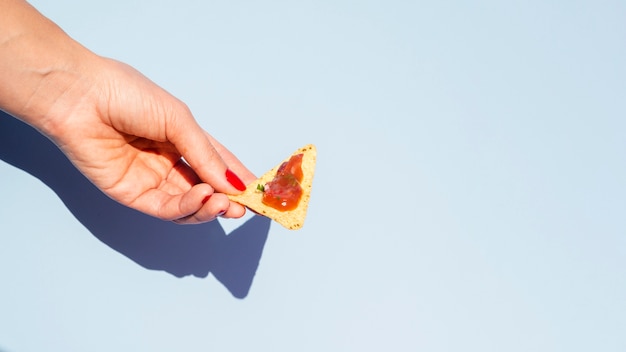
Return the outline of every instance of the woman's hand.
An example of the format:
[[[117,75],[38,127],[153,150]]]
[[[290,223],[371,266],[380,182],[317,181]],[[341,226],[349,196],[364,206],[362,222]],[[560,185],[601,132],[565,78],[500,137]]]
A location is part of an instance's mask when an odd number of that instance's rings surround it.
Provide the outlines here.
[[[229,200],[225,194],[236,194],[245,189],[245,185],[256,178],[239,160],[198,125],[187,106],[127,65],[95,55],[71,39],[61,30],[24,1],[16,0],[0,0],[0,22],[7,25],[0,28],[0,108],[29,123],[53,140],[80,171],[108,196],[122,204],[159,218],[184,223],[196,223],[214,220],[217,216],[240,217],[246,212],[244,207]]]
[[[70,87],[64,96],[70,97],[67,103],[57,103],[49,114],[57,117],[48,127],[48,133],[83,174],[110,197],[123,204],[159,218],[184,223],[204,222],[220,217],[240,217],[246,212],[244,207],[229,200],[223,193],[237,194],[245,188],[245,183],[251,182],[256,178],[236,157],[198,126],[186,105],[176,99],[130,67],[118,62],[94,56],[92,66],[86,65],[92,74],[86,79]]]

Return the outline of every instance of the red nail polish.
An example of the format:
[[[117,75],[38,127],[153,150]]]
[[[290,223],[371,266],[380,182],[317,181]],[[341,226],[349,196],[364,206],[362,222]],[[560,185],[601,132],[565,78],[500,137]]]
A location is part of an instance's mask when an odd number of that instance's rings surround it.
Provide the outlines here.
[[[205,196],[202,200],[202,203],[203,205],[210,199],[211,195],[209,195]]]
[[[245,185],[238,176],[229,169],[227,169],[225,175],[228,182],[239,191],[243,191],[247,190]]]

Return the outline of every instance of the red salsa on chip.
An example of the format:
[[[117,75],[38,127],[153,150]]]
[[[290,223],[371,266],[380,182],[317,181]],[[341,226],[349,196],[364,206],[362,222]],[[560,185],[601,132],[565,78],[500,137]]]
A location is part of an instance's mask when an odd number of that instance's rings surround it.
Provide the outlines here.
[[[263,188],[263,197],[262,202],[267,205],[281,211],[288,211],[297,208],[299,202],[302,195],[302,190],[300,183],[303,177],[302,166],[303,153],[292,156],[288,161],[283,163],[278,169],[277,173],[273,180],[266,184]]]

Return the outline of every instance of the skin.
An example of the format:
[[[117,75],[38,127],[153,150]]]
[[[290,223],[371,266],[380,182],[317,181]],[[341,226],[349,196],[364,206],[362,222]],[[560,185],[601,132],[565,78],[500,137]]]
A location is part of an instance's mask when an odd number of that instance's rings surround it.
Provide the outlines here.
[[[245,207],[230,201],[225,194],[241,194],[225,177],[226,170],[230,168],[246,185],[256,178],[236,157],[198,125],[187,106],[128,65],[94,54],[69,37],[56,25],[27,3],[20,0],[0,0],[0,109],[31,125],[50,138],[82,173],[107,195],[120,203],[161,219],[186,224],[208,222],[218,217],[235,218],[245,215]]]

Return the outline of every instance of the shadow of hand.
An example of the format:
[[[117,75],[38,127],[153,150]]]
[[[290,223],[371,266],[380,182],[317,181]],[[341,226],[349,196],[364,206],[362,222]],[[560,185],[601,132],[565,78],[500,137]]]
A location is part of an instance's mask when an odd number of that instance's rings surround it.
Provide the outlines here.
[[[0,111],[0,159],[37,177],[56,193],[75,217],[97,238],[115,250],[147,269],[162,270],[178,277],[192,275],[205,278],[210,272],[237,298],[247,297],[270,229],[270,220],[264,217],[254,216],[227,236],[218,221],[197,225],[178,225],[156,219],[126,207],[108,198],[77,170],[54,144],[34,129],[5,113]]]

